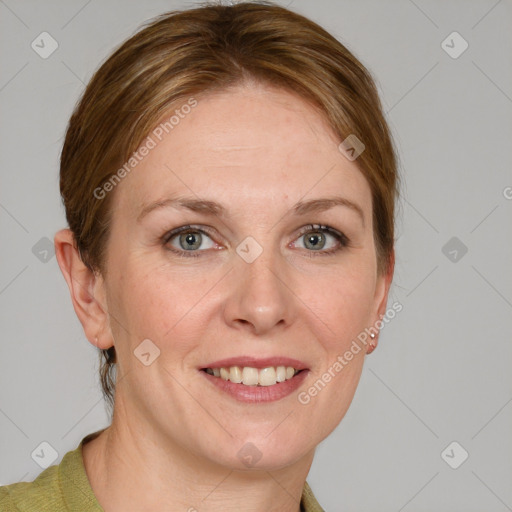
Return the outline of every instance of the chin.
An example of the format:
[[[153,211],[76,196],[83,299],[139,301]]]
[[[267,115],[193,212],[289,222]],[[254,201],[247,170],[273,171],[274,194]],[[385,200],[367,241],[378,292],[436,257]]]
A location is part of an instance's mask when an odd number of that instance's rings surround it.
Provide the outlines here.
[[[228,446],[222,447],[222,454],[215,453],[211,459],[230,469],[239,470],[251,470],[274,471],[292,465],[305,456],[315,447],[311,445],[311,440],[302,440],[298,438],[299,429],[288,435],[284,432],[278,433],[279,426],[270,436],[267,432],[260,435],[237,435],[233,432],[234,438],[228,442]]]

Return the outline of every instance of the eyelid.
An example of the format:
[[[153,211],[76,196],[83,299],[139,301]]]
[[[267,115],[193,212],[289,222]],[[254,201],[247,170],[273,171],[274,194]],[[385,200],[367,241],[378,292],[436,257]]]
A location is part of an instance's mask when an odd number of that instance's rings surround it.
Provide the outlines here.
[[[190,225],[185,225],[165,232],[161,239],[163,243],[167,243],[175,236],[183,232],[190,231],[195,231],[200,232],[209,236],[212,236],[217,233],[214,229],[208,226]]]
[[[313,251],[305,249],[301,251],[310,258],[332,256],[338,254],[342,251],[351,246],[350,239],[342,232],[330,226],[317,224],[310,224],[303,227],[294,241],[308,233],[313,233],[317,232],[326,233],[330,235],[336,239],[338,243],[338,246],[334,248],[323,250]]]
[[[344,233],[333,228],[331,226],[319,224],[309,224],[300,229],[298,237],[302,236],[307,233],[316,231],[325,232],[339,239],[340,243],[343,243],[344,245],[348,245],[350,241]]]
[[[171,240],[178,235],[185,232],[199,232],[208,236],[215,243],[217,243],[213,240],[213,236],[214,229],[208,226],[184,225],[166,232],[160,237],[160,244],[168,251],[180,257],[200,257],[201,253],[208,252],[204,250],[190,251],[174,248],[168,245]]]

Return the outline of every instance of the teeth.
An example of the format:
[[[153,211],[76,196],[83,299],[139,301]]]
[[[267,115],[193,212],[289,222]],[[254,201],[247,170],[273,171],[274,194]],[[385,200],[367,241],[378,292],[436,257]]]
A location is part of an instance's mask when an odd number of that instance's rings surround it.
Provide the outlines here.
[[[284,382],[286,379],[286,367],[282,366],[278,366],[276,370],[276,381],[279,382]]]
[[[290,379],[299,371],[289,366],[268,367],[261,369],[250,367],[245,367],[233,366],[229,368],[207,368],[206,372],[211,375],[236,383],[252,386],[270,386]]]
[[[229,380],[232,382],[237,383],[241,383],[243,379],[243,374],[242,370],[243,369],[238,366],[234,366],[230,368],[229,375]]]
[[[263,369],[259,371],[259,375],[258,382],[260,386],[268,386],[276,384],[277,380],[276,379],[276,369],[273,367],[269,367]]]
[[[250,385],[250,386],[259,384],[258,383],[258,369],[249,367],[244,367],[242,371],[242,381],[244,385]],[[231,376],[231,371],[230,373],[230,378]]]

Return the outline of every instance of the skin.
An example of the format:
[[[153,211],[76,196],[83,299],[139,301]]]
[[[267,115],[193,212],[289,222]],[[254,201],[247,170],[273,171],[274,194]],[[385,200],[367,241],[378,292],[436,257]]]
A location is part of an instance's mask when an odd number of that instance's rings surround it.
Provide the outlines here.
[[[81,262],[69,229],[60,230],[55,237],[57,259],[71,292],[73,304],[89,342],[102,349],[115,345],[118,356],[118,380],[112,425],[84,447],[84,464],[95,495],[106,512],[125,511],[299,511],[301,492],[318,444],[334,430],[347,411],[359,382],[366,351],[364,347],[306,406],[298,403],[297,393],[308,389],[349,347],[358,334],[384,316],[394,263],[385,275],[378,275],[372,220],[371,189],[354,161],[347,160],[338,149],[339,140],[316,110],[298,96],[262,84],[246,83],[230,90],[198,98],[198,105],[160,142],[115,189],[114,211],[104,276],[90,272]],[[311,371],[297,392],[272,403],[249,404],[237,401],[208,382],[198,369],[220,358],[245,355],[293,357],[304,362]],[[159,239],[170,230],[189,224],[212,227],[213,235],[203,235],[198,257],[179,257]],[[224,205],[228,212],[223,218],[171,207],[156,209],[137,222],[143,205],[175,195],[214,200]],[[291,210],[296,202],[335,196],[346,198],[361,207],[363,218],[346,205],[298,216]],[[309,224],[325,224],[347,235],[350,245],[330,254],[324,253],[341,245],[330,233],[317,249],[306,245],[307,237],[299,231]],[[249,235],[264,249],[256,260],[249,264],[237,254],[235,247]],[[132,353],[145,338],[160,348],[160,356],[147,367]],[[249,441],[262,453],[261,461],[248,469],[236,454]],[[167,246],[191,254],[177,235]]]

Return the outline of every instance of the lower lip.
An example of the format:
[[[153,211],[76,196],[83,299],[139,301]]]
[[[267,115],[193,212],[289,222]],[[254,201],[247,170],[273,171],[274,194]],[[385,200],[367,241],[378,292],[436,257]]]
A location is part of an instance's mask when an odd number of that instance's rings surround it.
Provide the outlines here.
[[[227,393],[237,400],[242,402],[253,403],[271,402],[279,400],[293,393],[303,382],[310,370],[303,370],[290,379],[270,386],[249,386],[242,384],[234,383],[228,380],[223,380],[222,378],[213,376],[201,370],[199,370],[210,382],[221,390]]]

